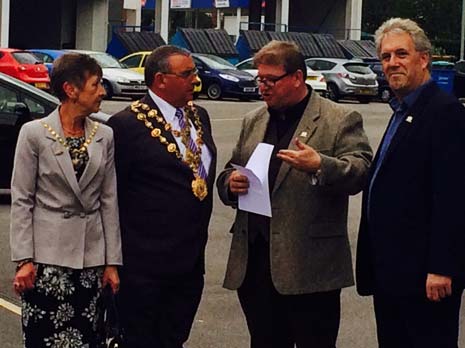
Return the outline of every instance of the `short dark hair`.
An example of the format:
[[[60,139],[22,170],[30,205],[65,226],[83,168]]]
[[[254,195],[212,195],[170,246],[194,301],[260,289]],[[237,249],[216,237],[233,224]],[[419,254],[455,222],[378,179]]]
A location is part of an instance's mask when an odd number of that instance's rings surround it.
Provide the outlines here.
[[[154,79],[154,75],[158,72],[166,73],[170,72],[169,60],[168,60],[170,56],[177,55],[191,56],[191,52],[183,48],[177,46],[171,45],[163,45],[153,50],[151,54],[147,58],[145,64],[145,81],[146,85],[150,88],[153,83]]]
[[[303,79],[305,82],[307,75],[307,68],[305,63],[305,59],[298,46],[293,42],[273,40],[261,48],[255,55],[253,59],[254,64],[257,68],[259,64],[274,65],[283,65],[286,73],[293,73],[300,69],[303,75]]]
[[[64,101],[69,98],[63,89],[63,85],[66,81],[80,88],[83,88],[87,79],[91,76],[97,76],[102,77],[102,69],[95,59],[86,54],[76,53],[69,53],[61,56],[54,61],[52,71],[50,76],[51,80],[51,88],[52,92],[60,101]]]

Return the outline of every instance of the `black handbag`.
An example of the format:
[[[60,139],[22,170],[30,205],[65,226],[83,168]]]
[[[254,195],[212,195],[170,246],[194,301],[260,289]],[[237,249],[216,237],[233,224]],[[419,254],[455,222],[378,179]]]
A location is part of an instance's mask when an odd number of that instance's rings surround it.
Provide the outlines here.
[[[118,313],[116,297],[113,293],[111,287],[108,285],[103,289],[100,304],[101,302],[101,314],[98,327],[98,334],[99,348],[124,348],[123,331],[121,327]]]

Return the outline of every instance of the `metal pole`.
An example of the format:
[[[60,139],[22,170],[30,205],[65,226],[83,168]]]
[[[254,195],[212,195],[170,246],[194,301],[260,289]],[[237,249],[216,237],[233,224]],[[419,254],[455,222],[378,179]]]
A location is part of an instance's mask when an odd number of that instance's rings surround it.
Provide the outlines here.
[[[465,31],[465,0],[462,0],[462,14],[461,29],[461,33],[460,52],[460,60],[463,60],[464,58],[464,49]]]

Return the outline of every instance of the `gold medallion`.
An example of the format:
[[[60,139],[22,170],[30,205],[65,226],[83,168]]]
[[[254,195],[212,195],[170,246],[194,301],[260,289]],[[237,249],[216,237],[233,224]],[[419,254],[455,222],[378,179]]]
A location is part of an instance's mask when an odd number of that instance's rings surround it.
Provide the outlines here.
[[[156,110],[153,109],[149,111],[147,115],[148,115],[148,117],[152,118],[156,116],[157,114]]]
[[[146,114],[140,113],[137,114],[137,119],[140,120],[145,120],[146,116],[144,115]]]
[[[175,152],[177,148],[175,144],[174,143],[170,143],[167,147],[168,152],[171,152],[169,153]]]
[[[151,136],[155,138],[160,136],[161,134],[161,130],[158,128],[154,128],[151,132]]]
[[[192,185],[192,190],[194,195],[201,201],[208,195],[208,191],[206,181],[200,177],[196,177],[192,182],[191,187]]]

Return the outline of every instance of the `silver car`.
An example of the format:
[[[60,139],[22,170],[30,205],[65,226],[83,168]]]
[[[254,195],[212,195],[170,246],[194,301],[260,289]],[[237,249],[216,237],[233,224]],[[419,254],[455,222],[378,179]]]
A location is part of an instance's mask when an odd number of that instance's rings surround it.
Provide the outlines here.
[[[124,67],[117,59],[107,53],[94,51],[74,50],[72,51],[75,52],[87,54],[94,58],[99,64],[103,70],[102,82],[107,94],[107,99],[110,99],[114,96],[118,96],[129,97],[133,99],[137,99],[143,96],[147,90],[144,79],[144,75],[141,74]]]
[[[310,58],[306,60],[307,66],[313,70],[320,72],[325,76],[330,100],[337,101],[342,98],[348,97],[356,99],[362,103],[368,103],[378,94],[378,84],[376,78],[376,74],[371,70],[367,64],[361,61],[332,58]]]

